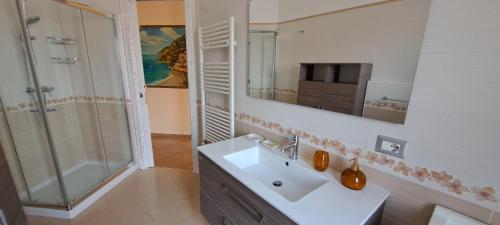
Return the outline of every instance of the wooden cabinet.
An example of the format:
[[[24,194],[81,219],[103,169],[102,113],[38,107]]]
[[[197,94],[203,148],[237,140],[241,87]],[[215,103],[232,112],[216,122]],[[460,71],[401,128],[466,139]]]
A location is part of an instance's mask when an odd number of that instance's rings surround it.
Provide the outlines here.
[[[200,152],[198,157],[199,161],[200,181],[201,188],[200,199],[201,211],[204,216],[211,225],[297,225],[290,219],[246,187]],[[370,217],[363,225],[379,225],[382,216],[384,205],[382,204]],[[332,221],[331,225],[346,225],[344,224],[336,224]]]
[[[370,80],[372,71],[372,64],[355,63],[333,64],[319,63],[321,64],[301,64],[297,102],[300,105],[336,112],[360,116],[362,115],[363,107],[368,80]]]
[[[200,177],[201,193],[200,197],[202,213],[211,225],[295,225],[296,223],[291,220],[254,193],[214,163],[201,153],[199,155]]]

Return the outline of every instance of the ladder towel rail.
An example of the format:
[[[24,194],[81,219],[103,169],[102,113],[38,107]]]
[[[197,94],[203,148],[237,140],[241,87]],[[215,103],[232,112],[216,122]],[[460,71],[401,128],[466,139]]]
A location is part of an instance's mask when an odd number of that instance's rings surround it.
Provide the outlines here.
[[[227,20],[203,27],[199,27],[199,46],[200,60],[199,64],[201,73],[201,94],[202,126],[202,137],[204,142],[215,142],[225,140],[234,137],[234,49],[235,45],[234,34],[234,17],[231,17]],[[212,53],[211,51],[223,52],[224,56],[227,56],[227,60],[217,61],[211,61],[205,58],[208,52]],[[211,98],[222,98],[221,102],[227,103],[226,106],[215,107],[207,102],[207,94]]]

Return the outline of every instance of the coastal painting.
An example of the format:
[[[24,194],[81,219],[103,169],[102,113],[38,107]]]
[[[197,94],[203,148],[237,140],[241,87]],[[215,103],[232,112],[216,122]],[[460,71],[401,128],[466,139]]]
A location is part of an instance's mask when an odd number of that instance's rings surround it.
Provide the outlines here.
[[[140,31],[141,46],[145,78],[146,86],[151,87],[176,88],[188,88],[186,47],[185,30],[185,26],[166,26],[141,26]]]

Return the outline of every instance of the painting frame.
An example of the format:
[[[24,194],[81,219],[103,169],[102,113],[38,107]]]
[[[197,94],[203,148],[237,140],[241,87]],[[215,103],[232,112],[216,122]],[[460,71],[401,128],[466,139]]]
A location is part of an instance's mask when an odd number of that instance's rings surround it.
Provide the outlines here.
[[[187,57],[186,34],[185,25],[141,25],[139,29],[140,33],[141,49],[141,53],[143,64],[145,84],[149,88],[176,88],[187,89],[189,86],[188,82],[187,61]]]

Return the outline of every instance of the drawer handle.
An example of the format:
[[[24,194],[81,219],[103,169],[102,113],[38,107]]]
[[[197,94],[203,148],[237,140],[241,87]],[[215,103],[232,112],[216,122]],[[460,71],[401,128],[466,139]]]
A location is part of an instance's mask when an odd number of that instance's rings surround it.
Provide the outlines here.
[[[232,192],[229,188],[228,185],[224,184],[222,190],[225,193],[234,201],[241,207],[246,211],[260,224],[262,224],[264,219],[264,215],[262,215],[259,211],[254,208],[245,200],[241,198],[237,195],[233,193]]]

